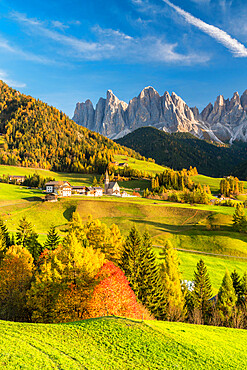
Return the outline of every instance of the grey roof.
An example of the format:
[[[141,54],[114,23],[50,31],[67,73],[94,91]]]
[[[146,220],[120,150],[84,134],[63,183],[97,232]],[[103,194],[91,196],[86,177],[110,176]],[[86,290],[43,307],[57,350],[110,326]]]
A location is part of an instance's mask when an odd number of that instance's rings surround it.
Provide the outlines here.
[[[109,182],[107,189],[113,189],[114,186],[117,185],[119,186],[117,182]]]
[[[83,186],[72,186],[72,189],[84,189],[87,187]]]

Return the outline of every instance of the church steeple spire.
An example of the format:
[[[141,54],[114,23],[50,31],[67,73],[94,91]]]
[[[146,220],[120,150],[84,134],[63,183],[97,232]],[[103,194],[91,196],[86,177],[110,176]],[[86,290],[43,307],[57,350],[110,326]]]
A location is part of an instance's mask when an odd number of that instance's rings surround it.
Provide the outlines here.
[[[109,186],[109,177],[108,170],[106,170],[105,179],[105,192],[106,194]]]

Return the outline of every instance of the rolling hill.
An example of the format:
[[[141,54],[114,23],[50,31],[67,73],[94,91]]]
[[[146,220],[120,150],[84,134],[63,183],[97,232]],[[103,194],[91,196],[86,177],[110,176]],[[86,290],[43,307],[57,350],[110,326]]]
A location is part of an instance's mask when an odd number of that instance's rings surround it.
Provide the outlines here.
[[[116,142],[137,151],[141,154],[154,159],[158,164],[172,168],[176,170],[180,170],[184,168],[197,167],[199,173],[209,176],[218,177],[226,176],[234,172],[235,167],[247,158],[247,144],[238,142],[230,146],[219,146],[197,138],[189,133],[175,133],[169,134],[152,127],[142,127],[118,140]],[[244,179],[242,175],[239,171],[239,178]]]
[[[1,336],[0,341],[0,367],[7,370],[16,369],[36,370],[41,369],[58,369],[65,370],[72,369],[109,370],[119,369],[124,370],[136,369],[140,370],[157,369],[213,369],[243,369],[247,367],[246,353],[247,339],[245,331],[233,329],[157,321],[149,321],[141,322],[120,318],[107,317],[95,319],[85,320],[80,322],[64,324],[29,324],[0,321]]]
[[[92,172],[103,173],[115,154],[128,154],[140,159],[142,157],[130,149],[124,148],[103,136],[89,130],[78,125],[62,112],[57,109],[29,96],[22,94],[0,81],[0,164],[17,165],[29,167],[37,167],[51,170],[67,172],[92,173]]]

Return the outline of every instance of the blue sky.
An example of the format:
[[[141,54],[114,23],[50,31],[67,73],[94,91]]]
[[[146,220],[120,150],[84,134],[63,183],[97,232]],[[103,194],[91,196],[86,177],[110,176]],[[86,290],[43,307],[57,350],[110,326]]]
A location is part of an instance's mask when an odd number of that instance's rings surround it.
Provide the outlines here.
[[[221,93],[227,98],[232,96],[235,91],[243,92],[247,87],[247,2],[243,0],[75,0],[31,0],[0,0],[0,78],[20,91],[45,101],[72,116],[76,102],[91,99],[94,103],[110,89],[121,99],[127,102],[145,87],[151,85],[162,95],[165,90],[177,92],[190,106],[196,105],[200,110]]]

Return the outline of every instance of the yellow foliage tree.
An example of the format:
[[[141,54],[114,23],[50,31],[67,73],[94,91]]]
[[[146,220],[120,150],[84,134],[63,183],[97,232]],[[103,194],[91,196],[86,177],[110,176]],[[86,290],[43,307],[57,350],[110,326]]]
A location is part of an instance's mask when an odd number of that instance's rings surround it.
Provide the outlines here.
[[[32,255],[30,253],[27,249],[21,246],[13,246],[9,248],[4,257],[0,267],[0,317],[6,320],[21,321],[25,321],[29,319],[26,303],[26,294],[30,286],[34,267]]]

